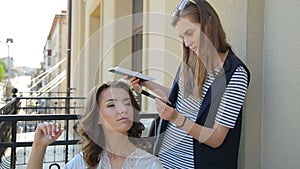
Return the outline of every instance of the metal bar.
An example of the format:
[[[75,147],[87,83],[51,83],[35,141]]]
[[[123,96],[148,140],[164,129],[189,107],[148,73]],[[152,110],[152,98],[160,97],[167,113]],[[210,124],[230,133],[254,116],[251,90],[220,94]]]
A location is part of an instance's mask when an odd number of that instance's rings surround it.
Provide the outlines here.
[[[31,147],[33,142],[31,141],[29,142],[20,142],[12,143],[14,142],[8,143],[6,143],[0,142],[0,146],[3,147],[11,147],[15,145],[17,146],[15,147]],[[76,140],[60,141],[62,140],[58,141],[58,140],[49,145],[50,146],[63,145],[70,144],[68,145],[73,145],[77,144],[79,140],[78,139]]]
[[[67,97],[70,97],[71,86],[71,43],[72,37],[71,39],[72,31],[72,0],[68,0],[68,44],[67,66]],[[67,100],[66,103],[66,107],[69,107],[70,105],[70,100]],[[70,109],[66,109],[66,114],[70,114]]]
[[[67,163],[68,159],[68,144],[64,145],[66,146],[65,156],[65,160]],[[69,131],[69,120],[67,121],[66,130]],[[69,139],[68,134],[69,136],[69,132],[66,132],[66,141],[70,140]]]
[[[18,109],[25,109],[23,110],[30,109],[39,109],[37,110],[42,109],[64,109],[68,108],[73,109],[83,109],[84,107],[83,106],[79,107],[73,107],[75,106],[69,107],[58,107],[46,106],[48,107],[42,106],[37,106],[39,107],[33,106],[29,106],[25,107],[18,107]]]
[[[28,115],[1,115],[0,117],[0,121],[24,121],[41,120],[72,120],[79,119],[81,115],[77,114],[54,114],[56,115],[50,114],[42,114],[34,115],[30,114]],[[156,113],[144,113],[140,114],[141,118],[157,118],[159,115]]]
[[[79,118],[80,116],[81,115],[73,114],[68,115],[64,114],[59,114],[55,115],[51,114],[45,114],[33,115],[29,114],[31,115],[1,115],[0,117],[0,121],[26,121],[43,120],[75,120]]]
[[[74,96],[70,97],[56,96],[48,96],[46,97],[43,96],[39,97],[17,97],[17,99],[24,99],[22,100],[26,99],[31,100],[38,99],[36,100],[41,99],[56,99],[61,100],[68,99],[72,100],[72,99],[76,100],[75,99],[81,100],[86,98],[84,97],[76,97]]]
[[[11,148],[11,168],[15,169],[16,167],[16,159],[15,161],[16,157],[16,137],[17,133],[16,129],[17,125],[16,121],[13,121],[12,124],[12,131],[13,135],[12,133],[12,138],[11,140],[13,144]]]

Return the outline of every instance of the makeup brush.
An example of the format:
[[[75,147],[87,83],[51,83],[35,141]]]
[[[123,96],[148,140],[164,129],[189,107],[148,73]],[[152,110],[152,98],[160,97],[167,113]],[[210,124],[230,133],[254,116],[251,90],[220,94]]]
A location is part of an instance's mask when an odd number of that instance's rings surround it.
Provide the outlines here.
[[[136,91],[136,92],[144,95],[153,99],[157,99],[156,98],[163,102],[164,103],[171,107],[174,107],[170,104],[172,103],[169,103],[169,102],[155,96],[146,91],[141,88],[139,88],[139,91],[134,90]]]

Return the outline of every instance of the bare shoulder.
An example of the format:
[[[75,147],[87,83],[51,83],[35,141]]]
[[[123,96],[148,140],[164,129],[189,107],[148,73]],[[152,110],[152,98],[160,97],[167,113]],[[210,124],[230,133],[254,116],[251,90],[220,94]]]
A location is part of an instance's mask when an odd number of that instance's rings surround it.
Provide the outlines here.
[[[65,165],[65,169],[80,168],[84,168],[86,167],[85,164],[82,154],[83,153],[80,153],[78,154]]]

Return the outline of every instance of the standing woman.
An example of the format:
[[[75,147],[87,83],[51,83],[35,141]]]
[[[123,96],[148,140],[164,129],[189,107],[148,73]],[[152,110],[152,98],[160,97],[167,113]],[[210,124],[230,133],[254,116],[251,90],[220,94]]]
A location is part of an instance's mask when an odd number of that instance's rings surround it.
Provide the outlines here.
[[[130,79],[131,86],[138,92],[142,85],[162,97],[168,96],[169,100],[173,106],[171,108],[156,98],[156,106],[162,121],[154,152],[157,154],[165,168],[186,168],[209,169],[236,169],[237,167],[240,137],[241,129],[243,105],[250,79],[250,74],[245,64],[236,56],[227,42],[226,37],[219,18],[216,12],[210,4],[204,0],[183,0],[178,7],[174,11],[172,24],[175,28],[183,41],[183,62],[179,67],[173,84],[171,90],[152,81],[141,82],[135,77]]]

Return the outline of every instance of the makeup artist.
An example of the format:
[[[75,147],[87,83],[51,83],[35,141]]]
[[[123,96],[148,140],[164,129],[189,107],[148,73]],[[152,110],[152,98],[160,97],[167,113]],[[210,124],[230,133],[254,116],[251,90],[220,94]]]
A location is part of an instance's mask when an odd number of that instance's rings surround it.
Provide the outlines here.
[[[228,43],[218,15],[212,6],[206,0],[183,0],[174,11],[172,24],[175,28],[182,39],[183,47],[183,60],[178,69],[172,88],[170,89],[152,81],[141,82],[139,79],[134,77],[129,79],[131,85],[138,93],[144,86],[162,98],[168,98],[172,106],[168,106],[159,99],[155,99],[157,110],[162,121],[154,152],[159,158],[165,168],[179,168],[216,169],[236,169],[237,167],[240,137],[242,121],[242,111],[245,98],[250,79],[250,73],[247,67],[235,54]]]

